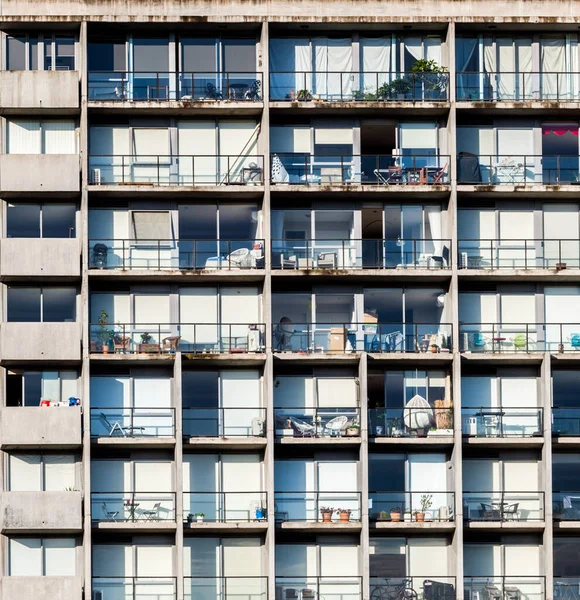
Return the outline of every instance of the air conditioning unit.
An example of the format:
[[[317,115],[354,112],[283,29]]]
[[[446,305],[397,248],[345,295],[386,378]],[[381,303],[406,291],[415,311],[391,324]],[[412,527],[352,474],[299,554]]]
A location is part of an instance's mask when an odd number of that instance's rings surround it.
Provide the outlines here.
[[[248,352],[260,352],[261,348],[260,340],[261,338],[259,329],[251,329],[248,333],[247,344]]]
[[[93,590],[92,599],[95,600],[104,600],[104,596],[103,591],[99,590]]]
[[[101,183],[101,169],[99,168],[95,168],[91,170],[90,184],[95,185],[100,185]]]

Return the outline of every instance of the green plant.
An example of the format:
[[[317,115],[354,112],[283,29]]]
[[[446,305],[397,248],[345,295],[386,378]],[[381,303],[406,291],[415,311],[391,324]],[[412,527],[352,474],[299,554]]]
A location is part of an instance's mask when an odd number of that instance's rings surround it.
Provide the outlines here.
[[[195,513],[195,517],[198,518],[204,518],[205,516],[205,514],[203,513]]]
[[[379,514],[379,520],[387,520],[389,515],[388,514],[386,511],[380,511]]]
[[[142,344],[147,344],[151,342],[152,338],[152,337],[149,333],[145,332],[140,335]]]
[[[77,488],[71,487],[68,487],[64,488],[64,491],[72,492],[76,492],[80,490],[75,489]]]
[[[334,508],[332,507],[320,507],[320,511],[322,514],[327,513],[332,513],[334,512]]]
[[[421,496],[420,500],[421,508],[421,512],[425,513],[432,505],[432,500],[433,496],[429,494],[426,494]]]
[[[442,66],[438,65],[436,61],[432,59],[420,59],[415,62],[411,68],[411,73],[443,73],[447,72],[447,68]]]
[[[296,99],[299,101],[311,101],[313,97],[311,92],[307,89],[303,89],[298,91],[296,95]]]
[[[103,308],[100,315],[98,319],[98,329],[97,336],[100,342],[102,347],[107,346],[113,337],[114,333],[112,329],[108,328],[108,315]]]
[[[401,507],[393,507],[390,509],[390,513],[398,513],[400,514],[402,510]]]
[[[353,99],[359,101],[364,100],[365,98],[365,92],[362,90],[357,90],[353,91]]]

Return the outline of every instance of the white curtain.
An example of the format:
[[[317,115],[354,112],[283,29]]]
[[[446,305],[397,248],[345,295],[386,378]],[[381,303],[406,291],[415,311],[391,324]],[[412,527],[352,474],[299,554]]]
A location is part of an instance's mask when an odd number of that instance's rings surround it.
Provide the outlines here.
[[[441,257],[443,252],[442,231],[442,225],[441,212],[439,207],[426,207],[425,210],[427,214],[430,229],[434,247],[433,256],[437,257]]]
[[[565,37],[543,38],[540,43],[541,47],[541,63],[542,81],[541,90],[543,99],[566,99],[573,100],[578,98],[579,89],[578,62],[578,40],[576,35],[567,33]]]
[[[343,39],[313,38],[312,45],[314,53],[315,71],[315,84],[313,93],[319,95],[324,99],[333,100],[339,100],[345,98],[349,98],[352,92],[352,40],[348,38]]]
[[[44,121],[42,125],[44,136],[44,154],[76,154],[76,133],[74,121],[63,121]]]
[[[308,71],[312,72],[312,65],[310,39],[276,38],[270,41],[270,80],[272,100],[284,100],[292,91],[296,92],[302,89],[311,89]]]
[[[476,98],[476,90],[478,90],[478,75],[472,74],[464,74],[480,41],[476,38],[459,38],[457,46],[457,59],[456,63],[458,75],[457,80],[457,95],[458,99],[463,99],[471,97]]]
[[[7,153],[12,154],[40,154],[42,150],[41,147],[41,133],[40,122],[37,120],[14,119],[8,121],[7,140]]]
[[[410,38],[405,38],[404,42],[405,46],[405,50],[409,52],[414,59],[417,60],[423,59],[423,49],[422,38],[418,37],[408,37]]]
[[[362,79],[360,85],[361,91],[375,93],[382,84],[390,82],[391,46],[391,37],[381,37],[379,38],[360,38],[360,48]]]

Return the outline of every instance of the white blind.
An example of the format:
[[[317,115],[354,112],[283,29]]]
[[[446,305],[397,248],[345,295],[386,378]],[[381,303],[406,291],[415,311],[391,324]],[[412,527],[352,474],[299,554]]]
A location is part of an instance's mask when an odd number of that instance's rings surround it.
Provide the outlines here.
[[[40,538],[18,538],[12,537],[9,542],[9,575],[14,576],[42,576],[43,572],[42,565],[42,548]]]
[[[221,290],[220,298],[221,302],[221,322],[227,324],[231,323],[254,324],[260,322],[259,313],[259,296],[257,288],[226,288]]]
[[[91,323],[96,325],[103,309],[108,316],[108,323],[112,325],[117,323],[124,324],[131,322],[130,311],[130,295],[127,293],[92,293],[90,302]]]
[[[63,121],[43,121],[42,126],[44,137],[44,153],[49,154],[76,154],[76,132],[74,120],[61,120]]]
[[[225,121],[221,120],[219,124],[219,154],[223,156],[229,155],[234,156],[238,156],[242,154],[245,156],[255,154],[257,141],[256,128],[256,121]]]
[[[41,491],[41,462],[40,455],[10,453],[9,458],[9,491]]]
[[[134,387],[134,406],[137,408],[151,407],[156,408],[171,407],[171,379],[168,377],[135,377],[133,381]]]
[[[260,538],[239,538],[237,539],[223,539],[222,543],[223,555],[223,575],[227,577],[257,577],[263,575],[262,566],[262,556],[263,548]],[[232,580],[233,586],[253,586],[260,583],[245,579],[241,581]],[[245,594],[241,588],[239,593],[242,595],[248,594],[247,587]],[[256,588],[255,593],[259,594],[260,590]]]
[[[169,211],[132,211],[133,240],[166,240],[171,239],[171,219]]]
[[[357,407],[357,387],[353,378],[342,378],[321,377],[317,378],[318,407]]]
[[[170,298],[168,294],[135,294],[134,299],[135,323],[150,324],[166,324],[170,323]]]
[[[271,151],[275,153],[311,153],[311,128],[306,126],[274,126],[270,128],[270,137]]]
[[[45,559],[45,576],[76,576],[76,544],[74,538],[45,538],[43,540]]]
[[[436,124],[420,123],[401,123],[400,126],[401,149],[426,148],[437,148],[437,131]]]
[[[89,152],[93,155],[127,155],[131,153],[129,134],[130,129],[126,126],[92,126],[89,130]]]
[[[217,304],[217,288],[182,288],[180,291],[180,323],[218,323]]]
[[[220,371],[220,395],[222,407],[227,408],[235,407],[248,408],[259,407],[261,403],[260,398],[260,373],[257,371],[248,371],[232,370],[232,371]],[[246,411],[251,414],[254,415],[254,411]]]
[[[350,127],[335,128],[337,127],[317,127],[314,131],[316,144],[336,144],[353,145],[353,129]]]
[[[133,142],[135,155],[140,156],[166,156],[170,155],[169,128],[133,128]]]
[[[75,488],[75,457],[71,455],[44,455],[44,491],[64,491],[68,488]]]
[[[500,381],[501,391],[501,402],[503,407],[523,407],[528,408],[538,406],[537,389],[537,381],[535,377],[502,377]],[[511,416],[518,413],[512,412],[508,414],[508,422],[516,420]]]
[[[139,545],[136,549],[136,575],[142,577],[167,577],[172,576],[174,571],[173,564],[173,547],[169,545]],[[164,594],[160,592],[159,597],[163,598],[167,597],[171,597],[169,584]]]
[[[313,380],[312,376],[297,376],[280,376],[276,378],[274,389],[274,404],[276,408],[293,408],[314,407]]]
[[[178,121],[178,133],[179,155],[217,155],[217,143],[216,126],[215,121]]]
[[[577,204],[552,204],[543,206],[544,230],[544,238],[552,240],[559,239],[577,240],[580,236],[579,225],[579,208]]]
[[[356,576],[359,574],[358,545],[354,544],[349,545],[345,544],[320,544],[320,575],[326,577]]]
[[[7,142],[7,153],[12,154],[40,154],[42,150],[41,147],[41,135],[40,122],[37,120],[16,119],[8,121]]]
[[[172,481],[172,463],[168,461],[139,461],[134,462],[134,488],[136,492],[171,492],[173,488]]]
[[[60,371],[61,385],[61,401],[67,401],[71,397],[78,397],[78,374],[73,371]]]
[[[502,294],[500,299],[501,313],[501,322],[505,325],[523,323],[536,323],[535,296],[534,294]]]
[[[500,211],[499,216],[500,239],[515,240],[530,240],[534,240],[534,215],[532,210],[525,211]]]
[[[533,128],[497,128],[498,155],[503,156],[505,155],[513,157],[531,155],[535,154],[534,149]]]

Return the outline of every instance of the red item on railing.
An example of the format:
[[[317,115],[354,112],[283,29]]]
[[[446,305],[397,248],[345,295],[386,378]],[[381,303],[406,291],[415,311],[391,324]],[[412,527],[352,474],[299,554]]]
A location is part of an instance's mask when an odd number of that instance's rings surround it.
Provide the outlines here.
[[[542,128],[543,135],[552,134],[558,136],[562,136],[568,133],[578,136],[578,126],[571,127],[573,126],[555,126],[551,127],[547,126]]]

